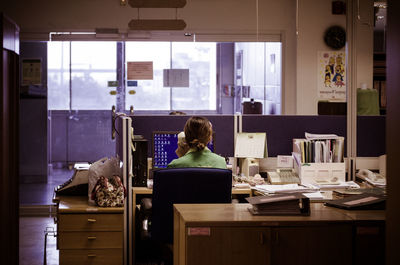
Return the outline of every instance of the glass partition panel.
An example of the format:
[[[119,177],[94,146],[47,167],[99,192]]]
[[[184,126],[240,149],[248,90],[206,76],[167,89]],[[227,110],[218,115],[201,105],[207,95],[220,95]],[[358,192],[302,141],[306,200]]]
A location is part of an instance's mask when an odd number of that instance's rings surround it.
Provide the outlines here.
[[[170,69],[170,63],[171,57],[170,52],[171,46],[171,42],[126,42],[126,55],[125,57],[126,63],[133,62],[142,62],[144,61],[153,62],[153,80],[127,80],[130,81],[138,81],[134,82],[127,82],[126,91],[127,89],[125,106],[128,110],[132,105],[135,110],[170,110],[170,91],[169,87],[163,87],[163,69]]]
[[[216,88],[216,43],[194,42],[187,43],[185,42],[172,42],[172,69],[189,69],[189,87],[172,87],[172,110],[216,110],[216,97],[217,93]]]
[[[48,81],[47,79],[48,87],[48,110],[69,110],[70,82],[70,42],[56,42],[48,42],[48,54],[47,52],[48,60],[47,59],[48,67]]]
[[[116,74],[116,67],[117,61],[116,42],[71,42],[71,109],[76,110],[106,110],[111,109],[112,105],[116,105],[116,96],[110,94],[110,90],[115,90],[114,86],[109,86],[108,81],[117,81]]]
[[[262,114],[281,114],[281,42],[263,42],[245,43],[241,43],[235,43],[235,85],[236,91],[235,96],[240,98],[235,100],[235,112],[243,112],[243,103],[251,101],[260,102],[262,105]]]

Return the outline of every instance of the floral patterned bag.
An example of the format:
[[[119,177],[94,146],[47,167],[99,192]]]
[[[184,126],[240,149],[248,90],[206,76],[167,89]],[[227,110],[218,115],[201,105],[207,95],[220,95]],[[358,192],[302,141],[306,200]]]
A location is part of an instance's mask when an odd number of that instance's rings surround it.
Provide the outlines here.
[[[121,181],[120,177],[114,174],[111,178],[107,178],[103,176],[100,177],[93,189],[91,196],[97,205],[101,207],[119,207],[124,205],[124,199],[126,195],[126,190]]]

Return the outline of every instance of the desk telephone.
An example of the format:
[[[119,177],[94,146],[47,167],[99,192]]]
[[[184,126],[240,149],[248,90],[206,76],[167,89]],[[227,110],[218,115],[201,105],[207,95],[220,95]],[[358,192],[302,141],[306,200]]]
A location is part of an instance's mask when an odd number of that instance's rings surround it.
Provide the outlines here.
[[[276,169],[276,171],[268,171],[268,179],[271,184],[291,184],[295,183],[300,184],[300,179],[298,175],[295,171],[294,169],[290,168],[286,169]]]
[[[378,173],[375,173],[369,170],[365,169],[361,169],[356,175],[358,177],[369,182],[374,185],[386,185],[386,178],[385,176]]]

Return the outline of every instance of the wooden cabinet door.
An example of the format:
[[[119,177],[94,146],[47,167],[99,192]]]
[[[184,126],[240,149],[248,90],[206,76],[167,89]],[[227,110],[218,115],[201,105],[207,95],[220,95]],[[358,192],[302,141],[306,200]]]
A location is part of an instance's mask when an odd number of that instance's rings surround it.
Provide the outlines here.
[[[270,229],[261,227],[211,227],[209,235],[187,235],[186,262],[187,265],[225,265],[241,265],[245,264],[260,265],[266,265],[270,264]]]
[[[272,265],[290,265],[294,264],[299,265],[318,265],[322,264],[327,265],[341,265],[352,264],[352,229],[351,225],[343,225],[331,224],[333,225],[315,226],[285,227],[273,228],[271,233],[272,241]]]

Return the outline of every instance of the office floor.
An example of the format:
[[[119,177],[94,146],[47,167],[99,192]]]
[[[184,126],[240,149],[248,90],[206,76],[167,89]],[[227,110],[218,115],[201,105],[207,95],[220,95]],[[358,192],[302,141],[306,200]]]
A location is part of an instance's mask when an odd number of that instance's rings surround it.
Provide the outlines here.
[[[46,228],[52,228],[56,231],[56,225],[55,225],[52,217],[46,216],[40,216],[50,208],[44,206],[53,205],[52,199],[54,187],[63,183],[73,175],[73,171],[66,168],[61,169],[52,169],[49,175],[47,183],[24,183],[19,185],[20,193],[19,197],[20,201],[20,211],[21,215],[28,213],[29,216],[20,216],[19,233],[19,265],[29,265],[44,264],[44,250],[45,232]],[[59,255],[56,246],[56,238],[50,234],[47,238],[47,249],[46,254],[47,265],[59,265],[58,259]],[[32,206],[36,206],[37,207],[29,208]],[[26,211],[27,208],[31,210]],[[39,212],[34,212],[39,210]]]
[[[47,183],[21,183],[19,188],[20,192],[20,205],[49,205],[53,204],[52,199],[54,187],[62,184],[73,176],[74,171],[66,168],[62,168],[60,169],[54,169],[50,170]]]
[[[46,227],[53,228],[55,229],[55,225],[52,217],[20,217],[19,240],[19,265],[35,265],[44,264],[44,249],[45,233]],[[47,265],[58,265],[58,251],[56,248],[56,238],[50,234],[47,238],[47,249],[46,254]]]

